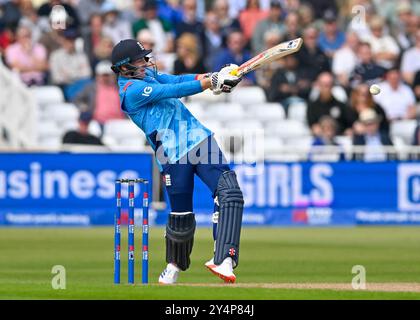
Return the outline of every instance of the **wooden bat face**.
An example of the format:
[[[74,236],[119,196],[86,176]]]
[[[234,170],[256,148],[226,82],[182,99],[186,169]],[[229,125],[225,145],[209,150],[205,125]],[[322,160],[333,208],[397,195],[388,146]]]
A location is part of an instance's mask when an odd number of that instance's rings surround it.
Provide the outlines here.
[[[302,37],[292,40],[281,43],[273,47],[262,52],[256,56],[242,64],[238,69],[231,71],[231,75],[242,76],[264,65],[288,55],[298,51],[303,43]]]

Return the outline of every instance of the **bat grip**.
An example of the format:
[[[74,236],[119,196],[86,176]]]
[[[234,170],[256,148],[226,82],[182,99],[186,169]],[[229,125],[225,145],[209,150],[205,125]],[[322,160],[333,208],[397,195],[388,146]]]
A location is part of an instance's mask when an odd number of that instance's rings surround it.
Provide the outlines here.
[[[238,69],[235,69],[231,71],[230,74],[236,76],[238,76]]]

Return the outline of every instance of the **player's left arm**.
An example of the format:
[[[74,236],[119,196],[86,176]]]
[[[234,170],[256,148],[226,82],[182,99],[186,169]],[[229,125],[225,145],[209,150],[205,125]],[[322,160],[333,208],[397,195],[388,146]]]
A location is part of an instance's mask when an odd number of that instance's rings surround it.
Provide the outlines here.
[[[166,84],[175,84],[192,81],[205,79],[205,78],[210,76],[210,73],[204,74],[191,74],[177,75],[173,75],[161,73],[158,72],[157,75],[156,79],[157,79],[159,83]]]

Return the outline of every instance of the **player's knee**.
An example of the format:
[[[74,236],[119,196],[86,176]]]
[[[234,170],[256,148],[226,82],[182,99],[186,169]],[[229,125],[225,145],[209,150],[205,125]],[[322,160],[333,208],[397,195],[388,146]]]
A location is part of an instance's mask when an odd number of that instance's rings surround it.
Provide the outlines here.
[[[244,203],[243,194],[241,189],[238,183],[235,172],[233,170],[229,170],[224,172],[220,177],[218,182],[217,193],[218,200],[220,205],[233,202],[242,204]]]
[[[192,212],[193,210],[193,196],[192,192],[175,192],[169,194],[169,198],[171,207],[172,212]]]

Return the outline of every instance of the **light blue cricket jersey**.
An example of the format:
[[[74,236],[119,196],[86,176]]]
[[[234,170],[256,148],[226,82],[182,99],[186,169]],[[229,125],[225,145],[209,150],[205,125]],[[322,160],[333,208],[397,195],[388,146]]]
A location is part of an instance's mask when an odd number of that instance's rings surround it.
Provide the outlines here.
[[[157,73],[155,78],[155,74],[152,70],[147,69],[145,79],[136,79],[121,77],[118,78],[120,104],[122,109],[131,119],[145,134],[148,141],[155,152],[161,154],[159,148],[163,148],[165,160],[170,163],[174,163],[179,160],[200,143],[213,133],[205,127],[196,119],[178,98],[192,95],[203,91],[199,80],[195,80],[195,75],[183,75],[179,76]],[[158,155],[157,162],[162,170],[162,157]]]

